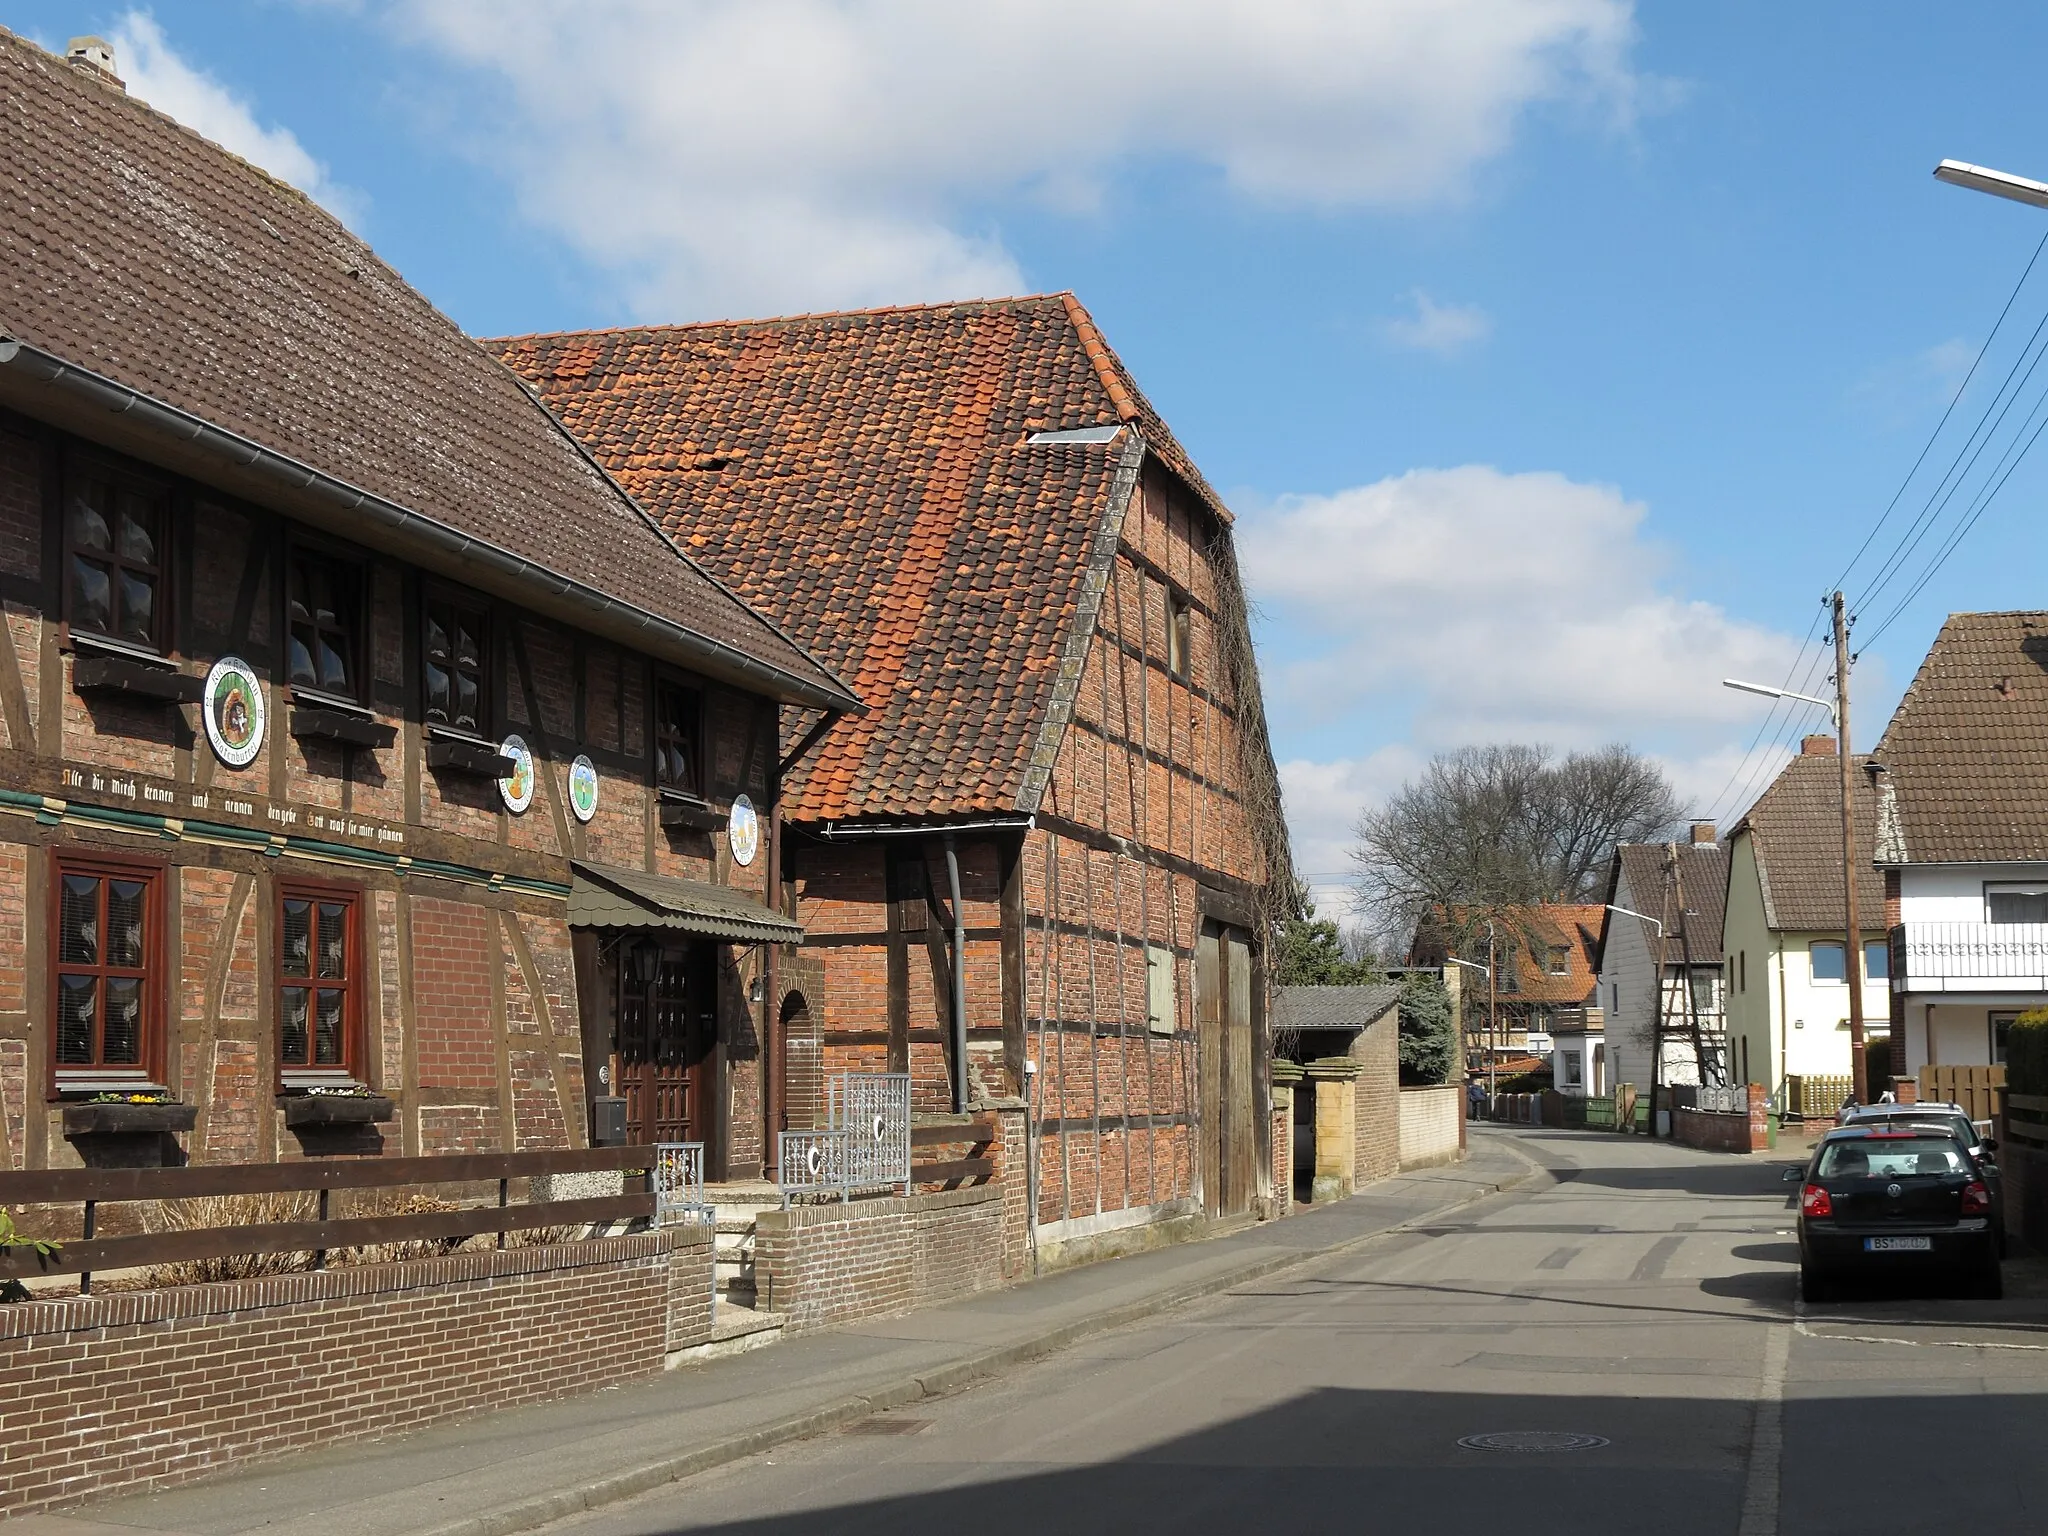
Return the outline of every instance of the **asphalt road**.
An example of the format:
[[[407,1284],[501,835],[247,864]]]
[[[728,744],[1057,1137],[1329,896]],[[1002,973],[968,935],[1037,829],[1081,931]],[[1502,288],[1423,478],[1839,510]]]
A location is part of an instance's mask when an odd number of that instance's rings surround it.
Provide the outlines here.
[[[719,1530],[751,1536],[1062,1536],[1298,1532],[1551,1533],[1613,1530],[1748,1536],[1785,1532],[2044,1532],[2048,1514],[2048,1308],[2024,1263],[2008,1268],[2019,1293],[2003,1304],[1876,1294],[1811,1315],[1796,1306],[1791,1213],[1776,1165],[1602,1135],[1503,1131],[1560,1176],[1085,1345],[999,1381],[723,1469],[550,1529],[585,1536]],[[1461,1438],[1521,1430],[1598,1438],[1576,1450],[1469,1450]]]

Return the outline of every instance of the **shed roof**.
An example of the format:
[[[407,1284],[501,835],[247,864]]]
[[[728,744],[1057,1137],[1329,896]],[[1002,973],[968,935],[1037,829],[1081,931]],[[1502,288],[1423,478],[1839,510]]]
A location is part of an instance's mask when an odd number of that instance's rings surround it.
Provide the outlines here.
[[[1283,986],[1274,988],[1273,1026],[1281,1030],[1363,1030],[1398,1005],[1402,991],[1400,984],[1384,983],[1358,986]]]

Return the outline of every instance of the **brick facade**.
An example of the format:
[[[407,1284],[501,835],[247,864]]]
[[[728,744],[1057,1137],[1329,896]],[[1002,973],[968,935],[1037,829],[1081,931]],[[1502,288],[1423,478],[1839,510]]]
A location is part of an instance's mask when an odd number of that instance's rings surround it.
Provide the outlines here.
[[[589,1134],[582,1009],[565,906],[572,857],[722,884],[765,897],[766,858],[738,866],[721,834],[659,824],[649,750],[653,661],[496,599],[472,593],[489,626],[483,687],[490,739],[517,732],[536,756],[537,786],[528,811],[509,811],[492,779],[429,764],[421,688],[421,604],[440,583],[399,561],[324,538],[316,547],[360,575],[366,719],[396,733],[389,747],[350,747],[293,732],[297,701],[286,681],[280,570],[316,536],[295,521],[0,411],[0,786],[0,1169],[69,1165],[81,1155],[63,1136],[52,1046],[51,905],[55,858],[96,852],[158,868],[163,888],[149,1078],[199,1112],[173,1156],[219,1162],[387,1149],[411,1154],[582,1145]],[[108,463],[165,498],[165,663],[186,678],[201,677],[220,655],[242,656],[262,679],[267,729],[253,762],[232,768],[210,749],[198,706],[76,687],[82,650],[63,631],[59,510],[75,478]],[[361,902],[352,960],[357,984],[350,1075],[396,1102],[394,1120],[346,1137],[297,1135],[284,1126],[278,1020],[280,882],[306,880],[342,889]],[[696,678],[704,703],[704,793],[715,807],[743,792],[768,813],[779,716],[773,701]],[[746,994],[759,960],[718,967],[719,1138],[739,1174],[761,1164],[760,1028]],[[567,772],[580,752],[597,767],[599,811],[587,825],[570,813]]]
[[[754,1260],[760,1305],[785,1317],[790,1332],[891,1315],[999,1286],[1004,1278],[1003,1192],[996,1186],[983,1186],[945,1192],[835,1204],[800,1205],[756,1217]]]
[[[237,1462],[414,1429],[447,1419],[580,1393],[660,1373],[668,1352],[709,1340],[711,1241],[702,1227],[171,1289],[24,1303],[0,1309],[0,1373],[24,1387],[0,1407],[0,1515],[17,1515],[192,1480]]]

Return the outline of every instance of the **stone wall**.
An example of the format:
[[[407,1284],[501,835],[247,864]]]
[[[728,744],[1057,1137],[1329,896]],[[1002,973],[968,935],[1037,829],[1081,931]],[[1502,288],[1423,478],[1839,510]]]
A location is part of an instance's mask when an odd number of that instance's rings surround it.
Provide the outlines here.
[[[1460,1145],[1460,1088],[1455,1084],[1436,1087],[1412,1087],[1399,1091],[1399,1163],[1402,1170],[1439,1165],[1456,1161],[1462,1156]]]
[[[1002,1285],[1004,1264],[1003,1189],[990,1185],[929,1194],[800,1206],[761,1213],[756,1220],[754,1257],[757,1294],[761,1308],[785,1315],[789,1331],[841,1324],[864,1318],[892,1315]]]
[[[0,1308],[0,1376],[13,1385],[0,1407],[0,1515],[19,1515],[108,1495],[188,1481],[238,1462],[407,1430],[474,1413],[590,1391],[663,1371],[666,1352],[709,1340],[711,1238],[705,1228],[678,1228],[654,1233],[221,1283],[28,1302]]]

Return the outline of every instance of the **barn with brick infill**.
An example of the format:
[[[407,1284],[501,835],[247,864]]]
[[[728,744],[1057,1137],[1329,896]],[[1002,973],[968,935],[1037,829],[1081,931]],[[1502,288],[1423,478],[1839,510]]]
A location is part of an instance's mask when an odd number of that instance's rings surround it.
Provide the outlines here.
[[[868,713],[785,724],[786,746],[815,740],[778,799],[782,911],[805,928],[805,947],[775,962],[770,1122],[794,1129],[819,1123],[821,1077],[846,1068],[908,1072],[926,1131],[965,1111],[997,1115],[1011,1269],[1144,1244],[1215,1217],[1266,1209],[1272,1193],[1264,940],[1288,877],[1286,845],[1232,540],[1232,518],[1071,294],[793,318],[526,337],[488,343],[706,568],[851,682]]]
[[[138,1161],[261,1162],[318,1153],[457,1153],[587,1145],[594,1109],[622,1099],[624,1137],[706,1142],[714,1167],[758,1171],[768,1138],[761,1084],[764,946],[799,932],[770,902],[760,828],[774,819],[781,711],[858,712],[860,701],[812,655],[689,558],[531,395],[319,205],[135,99],[88,55],[69,62],[0,34],[0,602],[0,1170]]]

